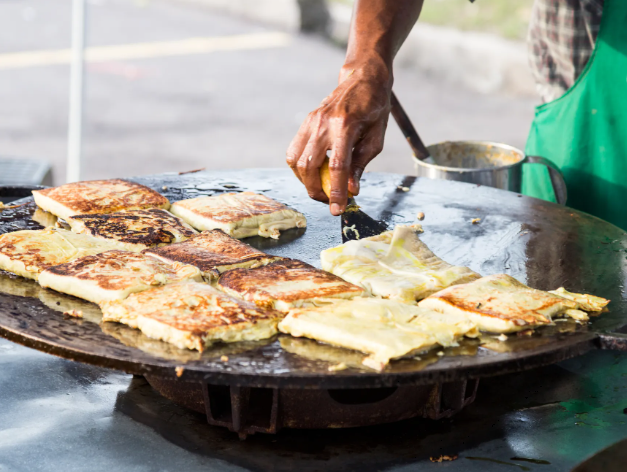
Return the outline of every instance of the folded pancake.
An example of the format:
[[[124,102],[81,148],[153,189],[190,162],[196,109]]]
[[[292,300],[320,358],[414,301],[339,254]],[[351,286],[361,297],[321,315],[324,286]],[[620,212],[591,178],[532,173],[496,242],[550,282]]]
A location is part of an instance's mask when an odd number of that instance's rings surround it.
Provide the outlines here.
[[[229,235],[239,239],[257,235],[278,239],[281,231],[296,227],[301,228],[306,227],[306,219],[304,215],[269,197],[251,192],[227,193],[216,196],[204,196],[172,203],[171,212],[181,218],[200,231],[215,229],[220,229]]]
[[[279,331],[295,336],[311,338],[321,342],[370,354],[363,363],[376,370],[383,370],[390,360],[423,352],[437,346],[453,346],[464,335],[477,336],[476,325],[466,317],[455,314],[444,314],[417,306],[391,300],[368,298],[356,298],[352,300],[340,301],[322,306],[293,309],[279,325]]]
[[[578,304],[580,309],[587,312],[594,313],[600,312],[604,310],[611,300],[587,294],[581,294],[569,292],[562,287],[561,287],[553,291],[549,291],[549,293],[574,301]]]
[[[89,234],[100,239],[117,241],[123,250],[138,252],[148,248],[184,241],[197,234],[193,228],[179,218],[162,209],[147,209],[143,210],[125,210],[113,213],[103,214],[75,215],[69,218],[68,222],[73,232],[81,234]]]
[[[308,264],[297,260],[283,259],[258,268],[230,270],[222,274],[218,281],[217,288],[233,296],[255,303],[259,306],[273,308],[287,313],[291,308],[315,304],[316,300],[322,298],[334,298],[348,299],[365,294],[363,289],[347,282],[332,274],[315,268]]]
[[[32,191],[36,203],[40,208],[57,216],[67,221],[70,216],[85,214],[111,213],[123,210],[156,208],[167,209],[171,206],[167,198],[157,192],[145,186],[132,182],[119,179],[100,180],[71,183],[57,187]]]
[[[42,230],[24,230],[0,235],[0,269],[25,277],[37,280],[41,272],[49,267],[68,262],[84,256],[96,254],[114,249],[120,249],[114,241],[104,241],[88,235],[78,234],[66,230],[49,228]]]
[[[126,300],[100,303],[103,313],[103,321],[116,321],[141,330],[146,336],[168,342],[182,348],[201,350],[217,341],[226,342],[249,341],[268,338],[277,333],[277,324],[282,315],[278,312],[271,310],[264,310],[250,303],[235,299],[219,291],[207,284],[199,283],[176,283],[130,295]]]
[[[209,280],[216,279],[224,271],[237,268],[250,268],[262,266],[281,258],[266,254],[228,235],[220,229],[202,232],[184,242],[147,250],[143,252],[152,257],[156,257],[165,261],[175,261],[193,265],[199,268],[204,276]]]
[[[176,262],[167,263],[141,254],[125,251],[111,251],[101,254],[83,257],[72,262],[51,267],[43,271],[39,277],[39,282],[42,286],[96,303],[113,300],[122,300],[132,293],[143,291],[157,286],[180,281],[201,280],[201,273],[196,267]]]
[[[418,237],[418,233],[423,231],[419,225],[411,226],[396,226],[393,231],[388,231],[376,236],[348,242],[340,246],[328,249],[321,252],[322,268],[356,285],[360,286],[375,296],[407,302],[413,302],[452,285],[469,282],[481,277],[467,267],[454,266],[438,258]]]
[[[588,320],[588,315],[583,310],[590,307],[588,305],[551,293],[531,288],[523,284],[507,274],[498,274],[482,278],[467,284],[450,287],[430,296],[419,303],[421,307],[436,310],[442,313],[464,316],[476,323],[481,331],[496,333],[508,333],[552,324],[552,319],[566,316],[581,320]]]

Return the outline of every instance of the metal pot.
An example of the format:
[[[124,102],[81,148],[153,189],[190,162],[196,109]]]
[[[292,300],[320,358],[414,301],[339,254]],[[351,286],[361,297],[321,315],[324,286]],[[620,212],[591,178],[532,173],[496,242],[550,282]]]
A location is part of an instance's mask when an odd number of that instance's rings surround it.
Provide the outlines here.
[[[448,141],[432,145],[427,147],[430,157],[424,160],[420,160],[414,157],[416,172],[418,176],[434,179],[452,180],[478,184],[521,193],[523,164],[541,164],[547,167],[557,202],[564,205],[567,199],[567,191],[565,182],[562,174],[558,167],[548,159],[538,156],[526,156],[521,150],[505,144],[480,141]]]

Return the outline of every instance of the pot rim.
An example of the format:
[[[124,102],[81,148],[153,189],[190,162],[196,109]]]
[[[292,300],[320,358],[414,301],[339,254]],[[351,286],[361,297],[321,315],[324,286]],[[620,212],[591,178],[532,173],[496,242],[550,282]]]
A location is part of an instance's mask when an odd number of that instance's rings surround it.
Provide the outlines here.
[[[424,166],[425,167],[450,172],[464,173],[473,172],[491,172],[501,170],[506,170],[523,164],[527,158],[526,154],[521,150],[513,146],[507,144],[490,141],[470,140],[458,140],[456,141],[443,141],[427,146],[427,150],[445,144],[463,144],[488,145],[498,147],[507,150],[515,152],[521,156],[521,160],[513,164],[487,168],[471,168],[451,167],[428,163],[419,159],[414,155],[412,157],[416,165]]]

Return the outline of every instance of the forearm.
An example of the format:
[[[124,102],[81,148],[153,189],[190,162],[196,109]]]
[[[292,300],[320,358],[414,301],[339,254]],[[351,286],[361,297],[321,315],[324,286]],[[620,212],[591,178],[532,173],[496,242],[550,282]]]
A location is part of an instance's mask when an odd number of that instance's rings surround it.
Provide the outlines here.
[[[395,56],[408,35],[419,16],[422,8],[423,0],[356,0],[354,9],[345,64],[342,69],[340,76],[340,82],[344,80],[349,74],[358,73],[368,76],[376,75],[376,80],[385,82],[391,88],[393,79],[392,72],[392,64]]]

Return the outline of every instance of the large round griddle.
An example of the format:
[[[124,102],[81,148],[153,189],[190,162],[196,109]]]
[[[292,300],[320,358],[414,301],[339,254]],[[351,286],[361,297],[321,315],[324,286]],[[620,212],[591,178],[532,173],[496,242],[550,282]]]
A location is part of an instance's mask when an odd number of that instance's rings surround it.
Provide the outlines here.
[[[360,354],[282,335],[260,342],[217,345],[201,353],[183,350],[143,336],[140,332],[115,323],[100,324],[65,317],[61,311],[72,305],[90,312],[88,303],[38,287],[37,283],[4,275],[0,281],[0,334],[14,342],[69,359],[135,373],[175,379],[241,386],[293,388],[357,388],[444,382],[505,373],[545,365],[598,348],[626,348],[625,336],[616,333],[627,324],[627,303],[624,285],[627,274],[627,234],[609,223],[566,207],[500,190],[463,183],[373,173],[365,174],[358,202],[366,212],[391,224],[416,223],[417,212],[425,212],[423,239],[436,254],[450,263],[465,265],[482,274],[507,273],[535,288],[544,289],[566,288],[611,298],[610,311],[584,325],[564,321],[530,336],[511,336],[504,344],[492,338],[484,349],[471,342],[442,356],[428,355],[420,359],[393,362],[382,374],[359,368]],[[286,231],[278,241],[251,237],[246,242],[269,253],[299,259],[319,267],[320,250],[341,244],[340,221],[329,214],[327,206],[309,199],[304,188],[287,169],[252,169],[248,170],[157,175],[133,179],[175,200],[232,191],[250,190],[264,193],[302,211],[308,218],[308,229]],[[32,203],[0,214],[0,232],[37,227],[28,216],[35,210]],[[330,372],[329,366],[343,361],[349,369]],[[481,218],[480,224],[471,224],[473,218]]]

